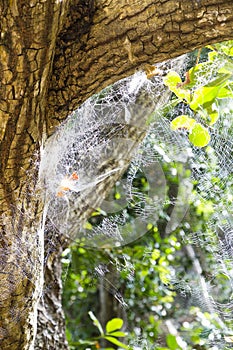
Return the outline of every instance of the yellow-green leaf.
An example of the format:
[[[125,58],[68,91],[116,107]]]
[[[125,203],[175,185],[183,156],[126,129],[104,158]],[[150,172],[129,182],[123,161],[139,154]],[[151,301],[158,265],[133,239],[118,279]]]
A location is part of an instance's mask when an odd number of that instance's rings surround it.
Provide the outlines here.
[[[220,89],[218,93],[217,98],[233,98],[233,86],[232,84],[227,87],[224,87]]]
[[[165,85],[169,87],[169,89],[173,91],[175,89],[177,89],[177,84],[183,83],[182,82],[182,81],[178,73],[174,71],[170,71],[164,78],[163,80]]]
[[[225,74],[229,73],[232,74],[233,72],[233,63],[229,61],[227,61],[224,65],[224,66],[219,69],[218,72],[221,73]]]
[[[209,124],[210,125],[212,125],[216,123],[219,117],[218,111],[215,106],[215,104],[213,104],[206,109],[206,110],[208,114]]]
[[[204,106],[209,105],[218,97],[221,90],[228,82],[231,75],[232,74],[220,74],[218,77],[206,85],[199,88],[195,90],[192,100],[190,104],[190,107],[195,111],[201,106],[206,105]]]
[[[197,147],[202,147],[206,146],[209,142],[211,138],[209,133],[207,129],[202,125],[200,123],[196,123],[192,129],[189,135],[189,139],[192,144]]]
[[[225,86],[227,82],[231,76],[231,74],[227,73],[225,74],[219,74],[219,76],[206,85],[204,86],[209,87],[215,87],[213,86],[218,87]]]
[[[110,333],[116,330],[122,329],[121,328],[123,325],[123,320],[120,318],[114,318],[109,321],[108,321],[106,325],[106,329],[107,333]]]
[[[211,102],[214,101],[214,100],[218,94],[220,88],[218,86],[210,87],[203,86],[199,88],[194,92],[192,100],[190,104],[190,107],[195,111],[201,106],[207,103],[207,102]]]
[[[217,53],[216,51],[212,51],[208,53],[208,57],[209,61],[214,61],[215,57],[216,59]]]
[[[182,100],[186,100],[189,104],[190,100],[190,91],[182,88],[182,81],[178,73],[174,71],[170,71],[167,75],[163,80],[165,85],[168,86],[171,91],[175,93],[178,98]],[[181,85],[180,87],[178,86]]]
[[[87,221],[83,226],[83,228],[87,229],[88,230],[92,230],[93,228],[92,224]]]
[[[154,249],[151,256],[152,260],[157,260],[160,256],[160,250],[156,249]]]
[[[109,335],[111,336],[118,337],[126,337],[128,334],[124,332],[120,331],[115,331],[113,333],[112,331]]]
[[[181,349],[181,348],[177,342],[176,337],[175,335],[170,334],[168,335],[167,335],[166,339],[167,345],[168,345],[170,350],[176,350]]]
[[[110,336],[106,336],[103,338],[114,344],[124,349],[129,349],[129,347],[116,339],[116,338]]]
[[[196,123],[195,119],[191,118],[187,115],[181,115],[172,120],[170,125],[172,130],[176,130],[182,128],[189,130],[193,127]]]

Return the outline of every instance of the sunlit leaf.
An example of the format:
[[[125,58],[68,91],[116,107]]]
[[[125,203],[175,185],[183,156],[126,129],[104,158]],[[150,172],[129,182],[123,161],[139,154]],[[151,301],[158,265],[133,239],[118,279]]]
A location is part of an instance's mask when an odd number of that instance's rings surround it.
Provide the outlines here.
[[[197,147],[202,147],[206,146],[209,142],[211,138],[208,131],[204,126],[199,123],[196,123],[192,129],[189,135],[189,139],[192,144]]]
[[[189,70],[190,87],[194,86],[199,80],[200,79],[200,75],[203,75],[203,72],[206,72],[210,67],[210,62],[203,62],[198,64],[197,64]]]
[[[92,212],[91,216],[93,217],[96,216],[102,215],[106,216],[108,214],[100,208],[97,208],[96,211]]]
[[[218,93],[217,98],[233,98],[233,91],[233,86],[231,86],[232,88],[226,87],[221,88]]]
[[[169,87],[172,91],[177,89],[177,84],[182,83],[181,77],[180,77],[178,73],[174,71],[170,71],[167,75],[163,80],[164,80],[164,84]]]
[[[159,277],[161,281],[163,284],[167,284],[169,281],[169,279],[168,274],[160,273],[159,272]]]
[[[223,65],[224,66],[220,68],[218,72],[221,73],[225,73],[225,74],[229,73],[232,74],[233,72],[233,63],[229,61],[227,62]]]
[[[215,46],[219,52],[223,52],[227,55],[229,56],[233,56],[233,40],[228,40],[230,41],[227,41],[223,43],[221,43],[215,44]]]
[[[173,71],[170,71],[164,79],[164,84],[169,87],[170,90],[175,93],[178,98],[182,100],[187,100],[185,101],[190,102],[190,94],[189,90],[183,89],[182,86],[182,82],[181,78],[177,72]],[[179,86],[180,84],[180,88]]]
[[[206,109],[206,110],[208,114],[209,121],[209,125],[212,125],[216,123],[219,117],[219,114],[217,109],[215,109],[216,107],[215,103],[213,104]]]
[[[196,122],[195,119],[188,117],[190,116],[185,115],[181,115],[172,120],[172,121],[170,125],[172,130],[185,129],[189,130],[193,127]]]
[[[121,342],[117,339],[113,337],[109,336],[106,336],[103,338],[114,344],[124,349],[128,349],[127,350],[129,349],[129,347]]]
[[[219,86],[209,87],[203,86],[199,88],[194,92],[192,100],[190,104],[190,107],[195,111],[203,105],[207,103],[208,102],[212,103],[217,96],[220,89],[220,87]]]
[[[169,349],[174,350],[178,350],[182,348],[178,345],[176,338],[176,336],[171,334],[169,334],[168,336],[167,334],[166,340],[167,344],[169,348]]]
[[[208,53],[208,57],[209,61],[213,61],[216,57],[217,56],[217,52],[216,51],[212,51]]]
[[[209,83],[206,85],[204,86],[207,87],[215,87],[213,86],[217,87],[217,86],[219,87],[225,85],[225,84],[229,79],[231,76],[231,74],[227,74],[229,73],[225,74],[220,74],[217,78],[213,80]]]
[[[213,103],[216,98],[219,97],[220,92],[222,88],[226,85],[231,75],[229,74],[221,74],[219,77],[210,82],[210,83],[195,90],[190,105],[191,108],[196,111],[201,106],[205,105],[205,107],[210,104]]]
[[[157,260],[160,256],[160,250],[158,249],[154,249],[151,256],[152,260]]]
[[[112,331],[110,335],[116,337],[126,337],[128,334],[124,332],[118,331],[113,331],[113,333]]]
[[[83,226],[85,229],[92,230],[93,228],[92,224],[87,221]]]
[[[106,325],[106,329],[107,333],[113,332],[113,331],[121,329],[123,325],[123,320],[120,318],[114,318],[109,321],[108,321]]]

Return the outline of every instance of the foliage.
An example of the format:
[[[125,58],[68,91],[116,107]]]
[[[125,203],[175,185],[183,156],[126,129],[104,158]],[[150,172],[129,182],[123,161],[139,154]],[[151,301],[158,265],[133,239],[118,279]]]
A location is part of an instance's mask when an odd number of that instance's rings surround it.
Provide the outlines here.
[[[106,327],[106,331],[105,333],[99,321],[96,317],[93,312],[89,311],[89,315],[94,325],[98,330],[100,334],[101,335],[92,340],[80,340],[76,342],[71,342],[71,346],[77,345],[79,346],[84,345],[88,345],[93,346],[98,349],[99,347],[100,349],[99,340],[101,339],[105,339],[109,341],[109,342],[118,346],[122,348],[123,349],[128,349],[130,348],[117,339],[119,337],[126,337],[124,336],[128,335],[120,330],[122,328],[123,324],[123,320],[119,318],[114,318],[107,322]],[[106,349],[111,350],[111,348]]]
[[[174,71],[170,71],[164,79],[164,82],[177,97],[176,104],[182,102],[187,104],[190,109],[190,113],[194,118],[185,115],[177,116],[171,123],[172,130],[186,129],[189,133],[189,140],[194,146],[203,147],[209,143],[210,139],[210,134],[208,129],[218,121],[220,108],[219,107],[220,99],[233,98],[233,81],[232,79],[233,65],[232,40],[221,45],[209,46],[211,51],[208,54],[208,60],[202,63],[198,63],[186,72],[186,77],[184,82],[182,82],[180,75]],[[200,85],[200,80],[205,83]],[[202,123],[198,123],[197,120],[201,120]]]
[[[232,97],[232,74],[233,70],[232,55],[232,42],[210,46],[205,52],[205,58],[188,70],[184,83],[176,72],[170,71],[163,80],[174,94],[172,102],[173,110],[164,108],[163,112],[170,121],[170,125],[174,133],[188,135],[192,148],[198,149],[193,163],[192,194],[189,200],[189,207],[183,220],[173,231],[166,233],[164,229],[171,218],[171,197],[175,201],[177,195],[176,191],[179,184],[179,172],[185,172],[188,178],[190,170],[182,168],[182,164],[164,157],[162,164],[163,172],[166,178],[166,196],[164,205],[159,214],[157,225],[151,222],[147,223],[147,234],[126,246],[100,249],[86,248],[83,241],[78,241],[63,254],[64,269],[63,274],[64,288],[63,303],[66,311],[67,335],[71,349],[95,349],[102,345],[101,338],[112,342],[112,348],[101,347],[107,349],[117,348],[140,350],[156,349],[161,350],[211,350],[230,349],[232,344],[232,322],[226,304],[233,299],[230,279],[232,258],[225,252],[221,258],[221,268],[216,264],[216,260],[220,259],[221,247],[214,232],[214,224],[217,219],[216,207],[221,211],[231,208],[233,179],[221,169],[219,155],[212,147],[216,130],[221,134],[233,136],[233,126],[229,121],[233,114],[233,107],[229,107],[229,102]],[[100,298],[100,285],[103,280],[115,302],[112,312],[112,318],[108,320],[104,331],[99,319],[101,311]],[[146,177],[141,171],[134,179],[143,194],[148,190],[148,182]],[[123,189],[117,183],[112,194],[116,202],[124,197]],[[102,213],[100,209],[94,212],[88,223],[91,227],[100,220]],[[211,284],[215,286],[212,295],[217,301],[216,303],[207,296]],[[114,286],[109,278],[109,274],[114,274]],[[227,220],[223,218],[223,227],[227,227]],[[221,305],[225,305],[221,314],[218,309]],[[90,317],[95,327],[90,327]],[[151,147],[155,146],[151,140]],[[123,343],[121,337],[126,338]],[[132,215],[129,209],[128,216]],[[223,173],[220,177],[220,169]]]

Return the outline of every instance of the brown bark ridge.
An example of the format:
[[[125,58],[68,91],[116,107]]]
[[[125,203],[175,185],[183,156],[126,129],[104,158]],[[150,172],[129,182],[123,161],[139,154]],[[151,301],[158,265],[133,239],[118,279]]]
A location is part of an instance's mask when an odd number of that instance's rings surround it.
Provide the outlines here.
[[[0,260],[1,264],[0,293],[0,347],[5,350],[26,349],[33,344],[36,328],[36,321],[35,306],[41,292],[43,262],[42,249],[39,245],[43,244],[39,229],[42,207],[42,203],[35,193],[37,166],[37,158],[36,154],[42,137],[48,86],[52,69],[52,65],[56,40],[68,6],[68,1],[12,1],[0,1],[1,33],[1,39],[0,50],[1,54],[0,71],[1,83],[0,100],[1,136],[0,152],[1,156],[0,163],[0,207],[1,219],[0,224],[1,230],[0,237],[1,241]]]
[[[43,240],[38,233],[43,207],[43,197],[36,192],[38,156],[42,140],[47,138],[67,115],[90,96],[112,83],[144,67],[144,65],[166,60],[207,44],[232,39],[233,7],[233,0],[144,0],[121,1],[111,0],[0,0],[0,50],[1,54],[0,71],[0,220],[1,233],[0,260],[1,264],[0,295],[0,335],[1,349],[33,349],[33,339],[36,329],[36,314],[32,312],[39,298],[43,274],[43,258],[40,247]],[[40,315],[45,317],[40,323],[46,328],[46,320],[50,319],[48,333],[42,331],[43,337],[37,337],[37,348],[44,349],[67,348],[62,331],[55,332],[57,339],[52,339],[53,329],[61,325],[59,271],[59,263],[51,257],[47,261],[49,265],[49,275],[54,267],[54,282],[50,292],[51,297],[54,291],[56,301],[48,312],[54,315],[46,315],[46,306]],[[54,243],[54,256],[60,252],[60,244]],[[106,189],[114,183],[108,179],[104,188]],[[48,305],[52,298],[43,298]]]

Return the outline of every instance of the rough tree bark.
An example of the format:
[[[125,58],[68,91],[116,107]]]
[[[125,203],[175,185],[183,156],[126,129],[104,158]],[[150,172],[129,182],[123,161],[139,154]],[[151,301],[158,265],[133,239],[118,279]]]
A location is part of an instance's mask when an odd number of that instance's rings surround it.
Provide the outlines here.
[[[0,238],[1,242],[0,251],[0,337],[1,349],[68,349],[64,337],[60,290],[59,259],[62,238],[58,236],[53,243],[53,250],[46,261],[45,274],[43,270],[43,257],[39,256],[40,235],[41,215],[43,208],[43,198],[36,190],[40,146],[43,140],[49,137],[63,119],[90,96],[110,84],[150,64],[165,60],[211,43],[233,38],[233,0],[130,0],[59,0],[0,0],[0,50],[1,54],[0,69],[0,191]],[[45,277],[44,305],[38,305],[44,273]],[[37,317],[35,311],[39,308],[38,322],[39,328],[36,334]],[[106,191],[113,181],[105,185]],[[48,279],[53,280],[46,286]],[[36,346],[32,341],[36,337]]]

